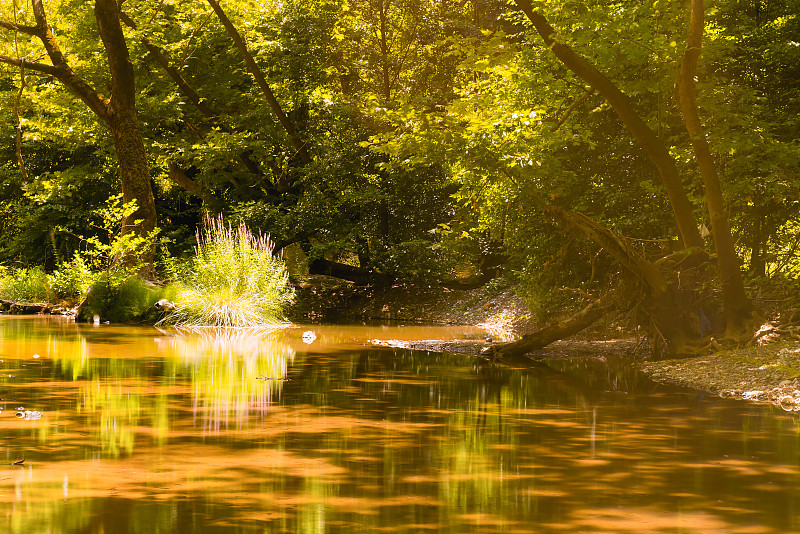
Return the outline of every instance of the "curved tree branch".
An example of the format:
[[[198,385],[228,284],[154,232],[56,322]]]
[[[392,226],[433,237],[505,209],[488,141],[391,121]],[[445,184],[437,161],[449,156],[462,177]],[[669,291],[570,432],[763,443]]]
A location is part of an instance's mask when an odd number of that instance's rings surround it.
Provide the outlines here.
[[[216,0],[207,0],[236,46],[265,97],[270,108],[286,132],[301,161],[308,164],[312,161],[303,141],[299,136],[294,126],[286,114],[269,86],[263,73],[256,63],[245,42]]]
[[[53,66],[2,57],[0,61],[24,67],[53,76],[86,104],[93,113],[109,127],[113,136],[122,187],[123,199],[125,203],[136,201],[138,209],[123,222],[123,233],[136,233],[143,237],[150,235],[156,224],[156,209],[150,181],[150,170],[135,107],[135,85],[133,66],[120,24],[118,0],[94,0],[94,11],[112,79],[112,94],[110,99],[103,97],[88,83],[73,71],[58,44],[48,24],[42,0],[31,0],[35,23],[35,27],[14,25],[4,22],[0,28],[24,31],[40,40]],[[152,249],[144,253],[144,263],[148,263],[152,256]]]
[[[109,124],[110,116],[108,105],[109,101],[102,96],[84,80],[71,69],[65,56],[61,51],[47,22],[42,0],[32,0],[33,11],[36,22],[36,31],[30,34],[39,38],[43,45],[53,65],[53,69],[46,73],[53,75],[86,104],[100,119]],[[29,69],[45,72],[42,68],[28,65]]]
[[[693,213],[692,205],[689,201],[673,158],[655,132],[647,126],[635,110],[633,103],[612,81],[584,58],[579,55],[561,40],[556,31],[540,13],[534,10],[530,0],[515,0],[516,5],[523,11],[547,46],[566,67],[600,93],[609,103],[640,146],[646,151],[659,173],[666,188],[680,235],[686,247],[702,247],[703,243]]]
[[[655,264],[649,261],[637,252],[610,230],[580,212],[570,211],[552,204],[538,196],[532,195],[533,200],[540,205],[545,212],[552,217],[567,231],[587,237],[602,247],[622,266],[645,286],[652,303],[650,314],[664,337],[675,346],[681,346],[685,336],[680,324],[674,299],[667,281]]]

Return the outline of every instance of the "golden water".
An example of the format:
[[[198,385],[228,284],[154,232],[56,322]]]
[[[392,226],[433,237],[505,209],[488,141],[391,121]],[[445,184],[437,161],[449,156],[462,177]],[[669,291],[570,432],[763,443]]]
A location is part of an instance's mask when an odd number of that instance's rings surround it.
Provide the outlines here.
[[[224,333],[184,334],[144,327],[78,325],[58,318],[0,317],[0,533],[222,533],[483,532],[778,533],[800,531],[800,425],[796,416],[774,408],[677,391],[650,383],[622,366],[594,359],[567,359],[549,368],[508,369],[471,357],[368,347],[368,339],[452,339],[480,335],[472,328],[310,326],[254,335]],[[309,329],[317,336],[310,344],[302,340]]]

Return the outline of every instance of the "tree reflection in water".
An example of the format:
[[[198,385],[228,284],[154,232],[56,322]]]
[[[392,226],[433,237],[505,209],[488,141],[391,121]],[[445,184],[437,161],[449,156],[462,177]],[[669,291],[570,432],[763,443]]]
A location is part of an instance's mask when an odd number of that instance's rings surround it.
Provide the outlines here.
[[[77,325],[53,320],[0,318],[0,386],[5,409],[0,413],[0,444],[7,460],[0,470],[0,531],[13,533],[288,532],[422,531],[455,532],[786,532],[800,529],[796,504],[800,491],[800,427],[795,417],[770,408],[658,387],[629,372],[600,361],[564,359],[554,367],[505,368],[467,356],[365,347],[365,340],[377,337],[370,328],[316,327],[314,344],[302,343],[303,328],[261,335],[211,332],[187,335],[145,328]],[[15,418],[13,413],[20,407],[44,413],[38,422]],[[431,338],[437,333],[393,329],[385,335]],[[24,465],[9,465],[24,455]],[[459,335],[443,328],[439,335]]]

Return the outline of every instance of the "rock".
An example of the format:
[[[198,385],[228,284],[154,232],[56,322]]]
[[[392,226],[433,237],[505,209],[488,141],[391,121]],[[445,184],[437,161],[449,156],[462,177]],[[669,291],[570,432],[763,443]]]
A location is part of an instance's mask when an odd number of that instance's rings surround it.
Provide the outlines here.
[[[25,411],[20,411],[15,414],[17,418],[27,420],[38,420],[42,418],[42,413],[38,411],[24,410]]]
[[[154,304],[154,307],[159,310],[170,311],[175,309],[175,304],[167,299],[163,298]]]
[[[316,338],[316,336],[314,332],[309,330],[310,331],[305,331],[302,335],[302,339],[304,343],[309,344],[313,343]]]

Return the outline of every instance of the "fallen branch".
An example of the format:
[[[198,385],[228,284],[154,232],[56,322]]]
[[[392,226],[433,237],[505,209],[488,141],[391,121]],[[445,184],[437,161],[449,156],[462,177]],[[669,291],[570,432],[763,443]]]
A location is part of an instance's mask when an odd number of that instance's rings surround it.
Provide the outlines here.
[[[523,336],[520,340],[505,344],[497,345],[490,350],[490,355],[496,358],[506,359],[510,357],[516,357],[544,347],[553,342],[573,335],[583,330],[597,321],[605,312],[614,307],[617,293],[613,291],[590,304],[582,310],[565,320],[548,326],[536,332]]]

